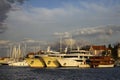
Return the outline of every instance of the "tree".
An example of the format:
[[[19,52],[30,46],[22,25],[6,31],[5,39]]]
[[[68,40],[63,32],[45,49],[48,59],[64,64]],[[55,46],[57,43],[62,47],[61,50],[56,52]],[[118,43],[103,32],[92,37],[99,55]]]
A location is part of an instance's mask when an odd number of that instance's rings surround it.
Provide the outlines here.
[[[116,61],[118,58],[118,52],[117,51],[120,44],[120,43],[115,43],[113,48],[112,49],[112,56]]]

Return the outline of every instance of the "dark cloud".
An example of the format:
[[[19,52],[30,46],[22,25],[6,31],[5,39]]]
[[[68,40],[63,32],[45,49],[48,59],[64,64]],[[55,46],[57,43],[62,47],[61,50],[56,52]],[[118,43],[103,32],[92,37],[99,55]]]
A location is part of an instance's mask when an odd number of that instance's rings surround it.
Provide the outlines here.
[[[4,31],[8,28],[5,26],[4,27],[4,22],[8,16],[7,17],[7,13],[11,10],[13,2],[14,3],[18,3],[23,4],[25,0],[0,0],[0,33],[6,32]]]
[[[17,2],[21,4],[23,4],[25,0],[7,0],[8,2],[13,3]]]

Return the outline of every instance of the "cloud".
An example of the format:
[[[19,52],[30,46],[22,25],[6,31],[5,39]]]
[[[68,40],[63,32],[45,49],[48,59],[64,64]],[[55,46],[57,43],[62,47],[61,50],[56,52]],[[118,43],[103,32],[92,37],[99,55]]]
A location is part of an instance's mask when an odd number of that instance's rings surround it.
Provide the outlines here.
[[[120,32],[120,26],[112,25],[104,25],[106,26],[101,26],[91,27],[83,28],[79,30],[74,31],[77,32],[74,34],[79,35],[90,35],[88,36],[98,34],[111,35],[115,33]]]
[[[11,9],[15,7],[14,5],[14,7],[12,6],[13,4],[19,2],[17,3],[23,4],[24,0],[0,0],[0,33],[2,33],[6,31],[7,27],[8,26],[3,25],[6,23],[4,23],[8,16],[7,14]]]
[[[108,35],[112,34],[116,31],[117,32],[119,32],[119,26],[117,28],[116,25],[119,25],[120,25],[119,21],[120,21],[119,11],[120,5],[115,5],[107,6],[95,3],[80,2],[78,6],[75,5],[71,3],[70,4],[66,4],[66,3],[60,7],[55,8],[51,8],[39,7],[33,7],[29,9],[24,9],[24,6],[22,10],[21,9],[13,12],[14,11],[10,11],[7,15],[8,15],[8,17],[6,21],[7,25],[11,27],[7,33],[9,35],[5,35],[9,38],[18,39],[26,37],[35,38],[49,39],[52,38],[53,33],[58,32],[69,32],[73,31],[77,29],[76,34],[85,35],[94,35],[101,34],[103,33]],[[105,25],[109,25],[109,24],[115,25],[115,27],[108,27]],[[104,25],[106,26],[104,27],[99,27],[99,25]],[[14,34],[14,38],[13,36]]]
[[[119,36],[120,32],[120,26],[112,25],[107,25],[101,26],[103,25],[99,26],[93,27],[82,28],[78,30],[73,30],[75,31],[71,33],[73,33],[73,37],[74,39],[78,39],[79,40],[80,39],[87,40],[91,43],[96,44],[106,44],[118,42],[120,40]]]
[[[0,46],[2,44],[6,44],[10,42],[11,41],[5,40],[0,40]]]

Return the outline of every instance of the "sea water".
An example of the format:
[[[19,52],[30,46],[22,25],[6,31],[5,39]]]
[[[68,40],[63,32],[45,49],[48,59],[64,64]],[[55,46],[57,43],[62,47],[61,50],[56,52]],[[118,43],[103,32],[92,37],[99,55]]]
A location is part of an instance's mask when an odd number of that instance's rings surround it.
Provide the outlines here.
[[[0,80],[120,80],[120,67],[110,68],[37,68],[21,67],[14,67],[4,66],[0,66]]]

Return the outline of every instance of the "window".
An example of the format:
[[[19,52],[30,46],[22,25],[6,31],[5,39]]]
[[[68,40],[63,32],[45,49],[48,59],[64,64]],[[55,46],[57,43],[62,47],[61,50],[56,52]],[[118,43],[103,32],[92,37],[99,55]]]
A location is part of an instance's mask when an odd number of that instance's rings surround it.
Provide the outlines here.
[[[33,64],[35,62],[33,61],[32,60],[30,64]]]
[[[51,62],[52,61],[48,61],[47,64],[49,65]]]
[[[78,56],[63,56],[63,58],[78,58]]]

